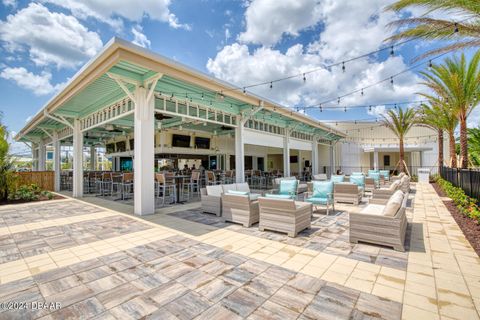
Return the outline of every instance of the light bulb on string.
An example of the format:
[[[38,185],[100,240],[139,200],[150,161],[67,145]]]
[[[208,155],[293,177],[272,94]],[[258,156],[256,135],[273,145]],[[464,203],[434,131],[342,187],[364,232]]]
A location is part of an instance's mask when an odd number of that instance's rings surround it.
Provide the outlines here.
[[[345,72],[346,68],[345,66],[345,62],[342,62],[342,72]]]
[[[270,89],[274,88],[273,87],[273,82],[270,82]]]
[[[340,104],[341,99],[342,98],[338,97],[337,102],[337,104]]]
[[[323,112],[323,109],[321,105],[318,107],[320,108],[320,112]]]
[[[394,83],[393,77],[390,77],[390,82],[392,86]]]
[[[394,46],[391,46],[391,48],[390,55],[393,56],[394,56],[395,52],[394,54]]]
[[[361,96],[364,96],[364,89],[362,87],[361,92]]]
[[[459,31],[458,24],[456,21],[454,24],[455,30],[454,28],[454,33],[458,33]]]
[[[246,89],[247,88],[243,87],[243,92],[244,96],[246,93]]]
[[[344,112],[347,112],[347,108],[345,106],[344,108]]]
[[[204,99],[204,93],[202,93],[201,98],[203,101]]]
[[[428,69],[431,70],[433,66],[432,60],[429,60],[429,62]]]
[[[306,77],[304,72],[303,77],[303,81],[306,82]]]
[[[370,104],[369,109],[370,113],[372,110],[372,106]]]

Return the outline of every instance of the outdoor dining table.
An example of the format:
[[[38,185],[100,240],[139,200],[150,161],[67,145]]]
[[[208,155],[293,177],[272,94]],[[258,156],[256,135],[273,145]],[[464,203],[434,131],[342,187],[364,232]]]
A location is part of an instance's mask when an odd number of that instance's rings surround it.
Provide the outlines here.
[[[175,184],[176,184],[176,203],[177,203],[181,204],[185,202],[180,200],[180,191],[181,185],[185,178],[189,178],[192,176],[188,175],[176,175],[174,176],[169,176],[168,179],[173,179]]]

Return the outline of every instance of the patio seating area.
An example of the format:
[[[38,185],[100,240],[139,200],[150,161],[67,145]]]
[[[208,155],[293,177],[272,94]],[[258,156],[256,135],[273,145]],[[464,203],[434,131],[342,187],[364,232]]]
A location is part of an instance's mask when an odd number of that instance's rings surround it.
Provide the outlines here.
[[[3,255],[0,261],[0,295],[3,300],[58,302],[62,307],[58,310],[21,311],[15,315],[25,319],[46,316],[53,319],[63,319],[71,316],[110,317],[202,319],[213,318],[229,319],[282,317],[287,319],[354,318],[368,318],[373,314],[380,319],[426,318],[478,319],[477,305],[480,279],[480,261],[432,187],[427,184],[415,184],[403,210],[409,222],[404,252],[373,244],[349,242],[350,213],[355,207],[360,211],[369,207],[365,196],[359,206],[338,203],[334,214],[327,215],[322,211],[314,212],[310,229],[303,230],[295,237],[279,232],[227,222],[215,215],[202,212],[200,201],[197,209],[163,213],[161,208],[156,214],[142,217],[122,213],[87,203],[92,198],[59,200],[43,203],[0,207],[0,236]],[[9,317],[9,310],[2,310],[0,317]]]

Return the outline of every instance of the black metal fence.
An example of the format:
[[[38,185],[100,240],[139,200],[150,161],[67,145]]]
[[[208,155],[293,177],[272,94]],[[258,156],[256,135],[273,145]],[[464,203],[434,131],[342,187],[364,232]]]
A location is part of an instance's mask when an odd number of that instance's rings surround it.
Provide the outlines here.
[[[367,173],[369,169],[373,169],[373,167],[357,166],[335,166],[334,173],[338,170],[346,174],[350,174],[353,172],[362,172]],[[413,176],[418,176],[418,169],[424,168],[428,168],[430,171],[430,175],[438,174],[438,166],[407,166],[409,173]],[[387,167],[379,167],[378,170],[389,170],[391,174],[396,175],[399,173],[399,168],[394,166],[389,166]],[[330,176],[331,167],[325,166],[321,169],[321,173],[325,173]]]
[[[477,199],[477,203],[480,202],[480,169],[462,169],[456,168],[442,167],[440,175],[444,179],[452,183],[454,186],[459,187],[464,190],[465,194],[475,199]]]

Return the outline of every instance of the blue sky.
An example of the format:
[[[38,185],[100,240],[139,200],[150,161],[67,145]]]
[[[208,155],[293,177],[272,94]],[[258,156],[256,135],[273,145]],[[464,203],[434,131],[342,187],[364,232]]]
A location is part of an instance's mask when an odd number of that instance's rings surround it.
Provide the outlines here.
[[[387,0],[342,1],[338,0],[284,0],[280,2],[272,0],[231,1],[213,0],[147,0],[141,1],[115,0],[41,0],[37,2],[3,0],[0,9],[0,107],[9,130],[16,132],[24,126],[26,120],[41,108],[69,78],[113,36],[121,37],[190,66],[241,86],[274,79],[343,60],[378,49],[384,45],[383,40],[395,31],[384,26],[398,17],[397,13],[383,11],[384,6],[393,1]],[[398,72],[408,67],[413,57],[431,48],[434,44],[413,42],[395,49],[395,55],[391,56],[386,52],[347,64],[345,74],[338,67],[308,75],[305,85],[301,78],[278,83],[272,90],[266,86],[255,88],[256,92],[291,107],[310,105],[368,85]],[[370,104],[416,100],[415,93],[421,90],[416,72],[408,72],[397,78],[393,87],[388,83],[366,90],[364,96],[357,94],[343,99],[338,111],[321,112],[317,110],[307,112],[318,119],[368,119],[383,111],[382,106],[370,112],[366,109],[353,109],[343,112],[343,105]],[[417,9],[401,15],[419,14]]]

